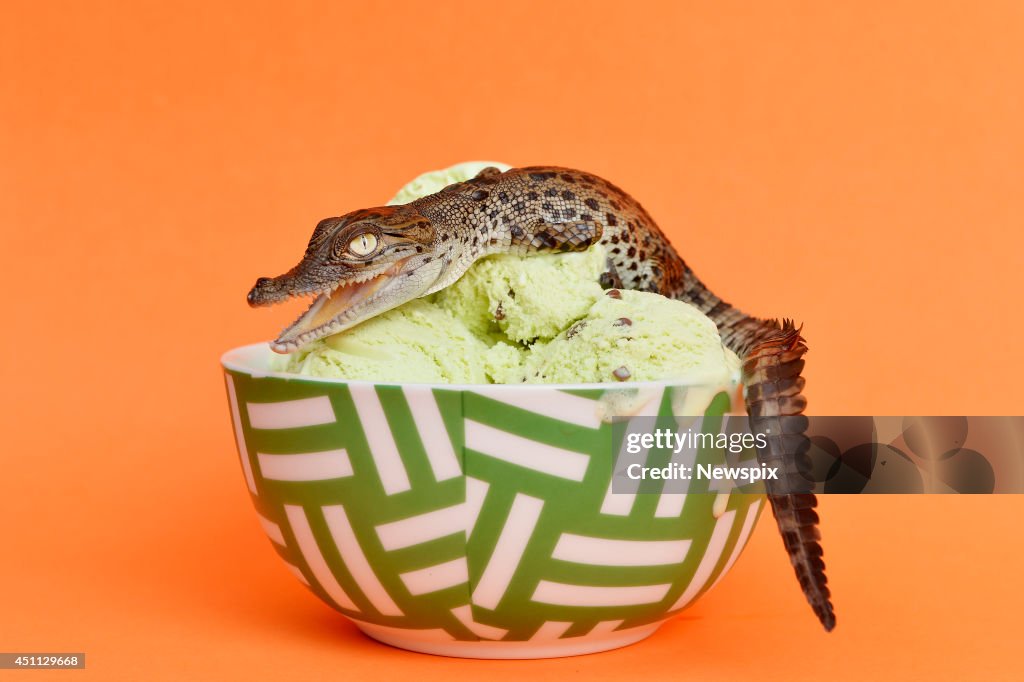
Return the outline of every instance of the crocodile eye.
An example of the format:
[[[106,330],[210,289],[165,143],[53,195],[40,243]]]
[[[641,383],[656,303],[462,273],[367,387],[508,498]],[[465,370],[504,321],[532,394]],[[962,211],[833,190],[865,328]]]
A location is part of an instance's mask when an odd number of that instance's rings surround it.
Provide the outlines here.
[[[357,256],[364,257],[369,255],[377,249],[378,243],[378,239],[376,235],[370,232],[366,232],[356,236],[350,240],[347,247],[349,252]]]

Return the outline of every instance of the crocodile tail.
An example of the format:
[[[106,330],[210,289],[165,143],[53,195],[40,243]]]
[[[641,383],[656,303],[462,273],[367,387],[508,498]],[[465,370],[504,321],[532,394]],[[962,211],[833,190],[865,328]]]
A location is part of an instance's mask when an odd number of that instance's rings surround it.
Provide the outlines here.
[[[827,582],[818,526],[817,503],[810,478],[809,441],[806,435],[807,420],[803,413],[807,403],[802,393],[805,381],[801,374],[804,364],[803,356],[807,350],[799,329],[787,320],[766,334],[762,333],[745,354],[743,368],[747,408],[753,434],[764,434],[767,446],[758,450],[759,463],[779,469],[779,481],[765,480],[766,491],[785,546],[805,596],[825,629],[831,632],[836,622]]]

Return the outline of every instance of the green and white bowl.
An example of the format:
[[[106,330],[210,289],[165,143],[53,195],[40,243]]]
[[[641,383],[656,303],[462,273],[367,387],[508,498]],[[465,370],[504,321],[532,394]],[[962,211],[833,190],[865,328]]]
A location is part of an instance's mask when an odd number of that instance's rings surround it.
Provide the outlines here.
[[[762,508],[762,494],[709,494],[707,481],[674,482],[680,492],[612,493],[611,484],[616,455],[610,418],[619,415],[723,415],[736,407],[737,386],[664,382],[562,385],[400,385],[303,377],[269,371],[270,349],[259,344],[231,350],[221,358],[243,473],[261,525],[289,569],[320,598],[376,640],[409,650],[451,656],[486,658],[534,658],[578,655],[621,647],[643,639],[717,583],[733,565],[747,541]],[[718,463],[725,459],[721,451],[700,450],[696,462]]]

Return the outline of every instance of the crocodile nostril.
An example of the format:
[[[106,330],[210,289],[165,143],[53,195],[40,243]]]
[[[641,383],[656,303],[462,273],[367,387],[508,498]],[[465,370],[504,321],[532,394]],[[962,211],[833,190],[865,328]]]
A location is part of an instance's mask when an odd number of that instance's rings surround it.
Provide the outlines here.
[[[254,286],[247,295],[247,300],[250,306],[258,305],[261,301],[261,294],[272,281],[270,278],[262,277],[256,281]]]

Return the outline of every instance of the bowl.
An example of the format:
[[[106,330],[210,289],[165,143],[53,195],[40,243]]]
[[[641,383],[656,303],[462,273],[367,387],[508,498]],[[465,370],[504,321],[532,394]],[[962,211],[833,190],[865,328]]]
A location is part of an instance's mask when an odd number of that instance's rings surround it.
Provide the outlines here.
[[[762,510],[763,494],[719,491],[706,480],[646,481],[641,489],[623,492],[622,425],[695,414],[709,423],[738,408],[739,384],[665,382],[559,385],[461,385],[376,383],[305,377],[268,370],[272,353],[264,343],[232,349],[221,358],[242,472],[261,525],[277,553],[297,579],[371,638],[400,648],[438,655],[480,658],[536,658],[578,655],[616,648],[642,640],[718,583],[739,557]],[[724,452],[710,448],[693,451],[697,463],[721,463]],[[654,449],[632,457],[660,466]]]

